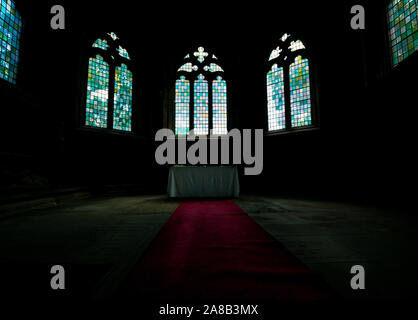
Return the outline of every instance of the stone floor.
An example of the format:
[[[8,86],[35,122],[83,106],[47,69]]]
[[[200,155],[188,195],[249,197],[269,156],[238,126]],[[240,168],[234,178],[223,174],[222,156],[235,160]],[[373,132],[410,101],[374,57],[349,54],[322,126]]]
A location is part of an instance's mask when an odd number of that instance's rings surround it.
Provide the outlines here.
[[[343,298],[372,300],[381,299],[407,299],[417,295],[418,281],[417,271],[418,267],[418,219],[410,213],[391,210],[379,209],[369,206],[327,202],[277,198],[242,196],[237,202],[252,218],[313,270],[321,274],[325,279]],[[361,265],[365,268],[366,290],[352,290],[350,284],[351,276],[350,271],[353,265]]]
[[[418,241],[418,220],[411,214],[359,205],[244,195],[236,201],[251,217],[312,269],[321,274],[325,279],[344,299],[399,299],[411,297],[418,286],[418,253],[416,249]],[[3,269],[2,276],[7,277],[7,271],[15,265],[19,270],[26,265],[35,266],[34,270],[58,264],[75,266],[87,266],[79,272],[87,272],[87,278],[97,270],[102,270],[90,284],[88,296],[97,299],[109,297],[144,251],[178,205],[180,201],[170,200],[164,195],[145,196],[107,197],[73,201],[53,208],[36,210],[9,216],[0,217],[0,265]],[[350,286],[350,268],[354,265],[363,265],[366,272],[366,291],[352,290]],[[81,291],[86,291],[82,284]]]

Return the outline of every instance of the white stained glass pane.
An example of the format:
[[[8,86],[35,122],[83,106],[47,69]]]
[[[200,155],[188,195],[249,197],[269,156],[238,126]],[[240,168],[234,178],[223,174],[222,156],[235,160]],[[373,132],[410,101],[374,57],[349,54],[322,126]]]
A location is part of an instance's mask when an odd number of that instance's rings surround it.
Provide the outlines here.
[[[222,77],[217,77],[217,80],[213,81],[213,94],[212,98],[213,104],[213,134],[225,135],[228,133],[227,130],[227,90],[226,81],[221,78]]]
[[[194,86],[194,131],[195,135],[208,135],[208,83],[205,79],[203,75],[199,75],[197,80],[195,81]]]
[[[175,100],[175,134],[185,135],[189,133],[189,122],[190,92],[190,84],[188,80],[186,80],[184,76],[181,76],[179,80],[176,81]]]

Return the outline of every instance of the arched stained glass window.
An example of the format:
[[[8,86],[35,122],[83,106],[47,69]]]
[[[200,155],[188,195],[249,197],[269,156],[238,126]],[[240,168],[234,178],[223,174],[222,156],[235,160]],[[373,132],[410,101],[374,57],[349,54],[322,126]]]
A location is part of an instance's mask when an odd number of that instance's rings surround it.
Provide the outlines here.
[[[10,0],[0,0],[0,78],[5,80],[13,84],[16,84],[17,72],[20,48],[20,38],[22,26],[22,20],[20,15],[16,9],[14,1]]]
[[[132,131],[132,106],[133,74],[129,69],[130,59],[128,52],[120,46],[119,39],[114,32],[106,34],[104,38],[95,40],[91,48],[91,54],[95,56],[89,59],[87,90],[85,117],[85,125],[91,127],[111,129],[128,132]]]
[[[268,131],[279,131],[303,128],[308,127],[313,125],[313,116],[312,107],[309,62],[305,52],[306,48],[301,40],[295,39],[289,34],[284,34],[279,41],[279,46],[272,50],[269,59],[269,70],[267,73],[267,103],[268,125]]]
[[[220,66],[218,62],[218,58],[214,55],[210,55],[203,47],[199,47],[196,51],[186,55],[184,59],[186,60],[178,70],[179,77],[176,81],[175,100],[175,133],[178,135],[188,134],[193,128],[195,135],[207,135],[211,133],[217,135],[222,135],[227,134],[227,88],[226,81],[222,78],[224,71]]]
[[[391,0],[387,9],[387,13],[389,36],[392,58],[392,65],[395,66],[404,60],[413,53],[418,50],[418,35],[417,0]]]

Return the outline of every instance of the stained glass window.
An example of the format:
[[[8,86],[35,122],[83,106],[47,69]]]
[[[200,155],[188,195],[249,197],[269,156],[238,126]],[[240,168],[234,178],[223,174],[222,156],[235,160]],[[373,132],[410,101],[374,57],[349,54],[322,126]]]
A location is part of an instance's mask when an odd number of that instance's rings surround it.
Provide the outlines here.
[[[130,60],[128,52],[119,45],[119,39],[116,34],[112,32],[105,35],[103,39],[98,39],[93,43],[92,47],[104,50],[98,56],[89,58],[86,107],[85,112],[85,125],[91,127],[111,129],[129,132],[132,131],[132,115],[133,73],[129,70]],[[114,81],[110,81],[110,77],[114,77]],[[98,50],[91,51],[95,54]]]
[[[1,78],[13,84],[16,84],[17,72],[20,48],[20,38],[22,26],[22,22],[20,14],[16,10],[14,1],[8,0],[0,0],[0,78]]]
[[[306,48],[304,44],[301,40],[295,39],[289,34],[284,34],[280,39],[281,44],[270,53],[269,62],[270,69],[267,74],[267,103],[268,125],[268,131],[289,130],[313,125],[312,112],[309,63],[308,59],[303,57]]]
[[[99,48],[105,50],[107,50],[109,47],[109,45],[108,45],[106,40],[98,39],[94,42],[93,47]]]
[[[305,47],[301,41],[299,40],[295,41],[292,41],[289,47],[289,48],[291,51],[295,51],[305,49]]]
[[[109,66],[99,54],[94,58],[89,58],[88,77],[87,97],[86,108],[86,125],[95,127],[106,128],[107,126],[108,99],[109,93],[108,89],[109,85]]]
[[[287,40],[290,36],[290,35],[286,33],[281,37],[281,41],[283,42]]]
[[[284,129],[286,125],[285,120],[285,105],[284,82],[284,75],[283,68],[278,68],[277,64],[274,64],[272,68],[267,75],[267,88],[268,110],[268,127],[269,131],[278,130]]]
[[[175,126],[176,134],[184,135],[189,133],[189,125],[190,91],[190,84],[188,80],[186,80],[184,76],[181,76],[179,80],[176,81],[176,90],[175,95],[176,93],[175,102]]]
[[[222,135],[227,134],[227,89],[226,80],[219,76],[215,78],[212,73],[221,72],[225,72],[218,63],[216,56],[205,51],[204,47],[199,48],[184,58],[190,59],[180,67],[177,71],[187,73],[182,73],[176,82],[175,91],[175,131],[177,135],[187,135],[193,128],[195,135],[207,135],[211,133],[218,135]]]
[[[198,70],[198,67],[197,66],[193,66],[192,63],[187,63],[185,64],[178,69],[178,71],[192,72],[193,70],[196,71]]]
[[[208,66],[205,66],[204,69],[205,71],[216,72],[223,72],[223,69],[218,65],[214,63],[212,63]]]
[[[125,49],[120,46],[119,47],[117,50],[119,53],[119,55],[129,60],[130,60],[129,54],[126,49]]]
[[[297,127],[312,125],[311,110],[310,84],[308,60],[298,56],[295,60],[290,66],[290,92],[291,114],[291,123],[292,127]]]
[[[212,97],[213,111],[213,134],[217,134],[222,135],[227,134],[227,91],[226,82],[220,77],[216,77],[218,79],[213,81],[213,93]]]
[[[203,75],[199,75],[197,80],[194,83],[194,133],[197,135],[204,135],[208,134],[208,116],[209,112],[208,105],[209,101],[208,100],[208,83]]]
[[[205,52],[203,47],[199,47],[197,52],[194,52],[194,56],[197,57],[198,61],[201,63],[203,62],[208,55],[208,54],[209,53]]]
[[[113,120],[114,118],[113,128],[118,130],[127,131],[131,131],[132,105],[132,74],[124,63],[120,67],[116,67],[115,74],[115,84],[114,105],[114,109]]]
[[[270,61],[280,56],[280,53],[283,51],[279,48],[281,47],[278,47],[272,51],[270,55],[269,61]]]
[[[389,37],[392,54],[392,64],[395,66],[404,60],[418,49],[417,1],[411,0],[394,0],[389,3],[387,12],[389,27]]]
[[[118,40],[119,39],[117,35],[113,32],[107,34],[114,40]]]

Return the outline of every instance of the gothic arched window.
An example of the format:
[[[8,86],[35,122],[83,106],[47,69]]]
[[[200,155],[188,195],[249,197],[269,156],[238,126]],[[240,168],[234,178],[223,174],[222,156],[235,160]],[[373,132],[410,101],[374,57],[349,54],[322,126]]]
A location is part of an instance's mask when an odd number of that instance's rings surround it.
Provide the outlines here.
[[[130,58],[127,50],[122,47],[116,34],[112,32],[108,34],[102,39],[97,39],[93,44],[91,48],[91,56],[89,59],[85,116],[85,125],[90,127],[105,128],[129,132],[132,131],[132,100],[133,76],[130,70]]]
[[[19,58],[20,44],[20,38],[22,26],[22,20],[20,15],[16,9],[14,1],[10,0],[0,0],[0,78],[5,80],[13,84],[16,84],[18,62]]]
[[[187,135],[193,128],[196,135],[208,135],[211,129],[213,135],[222,135],[227,134],[227,89],[226,82],[222,77],[224,72],[218,63],[218,59],[215,55],[207,53],[203,47],[199,47],[197,51],[187,55],[183,64],[178,70],[178,77],[175,88],[175,131],[176,135]]]
[[[281,38],[278,47],[271,52],[269,60],[269,70],[267,73],[267,96],[268,132],[284,130],[297,129],[312,126],[313,122],[313,117],[311,95],[310,77],[309,62],[305,54],[306,49],[304,44],[300,40],[294,39],[288,34],[284,34]]]
[[[390,47],[391,47],[392,65],[395,66],[404,60],[413,53],[418,50],[418,34],[417,1],[409,0],[391,0],[387,8],[387,13]]]

